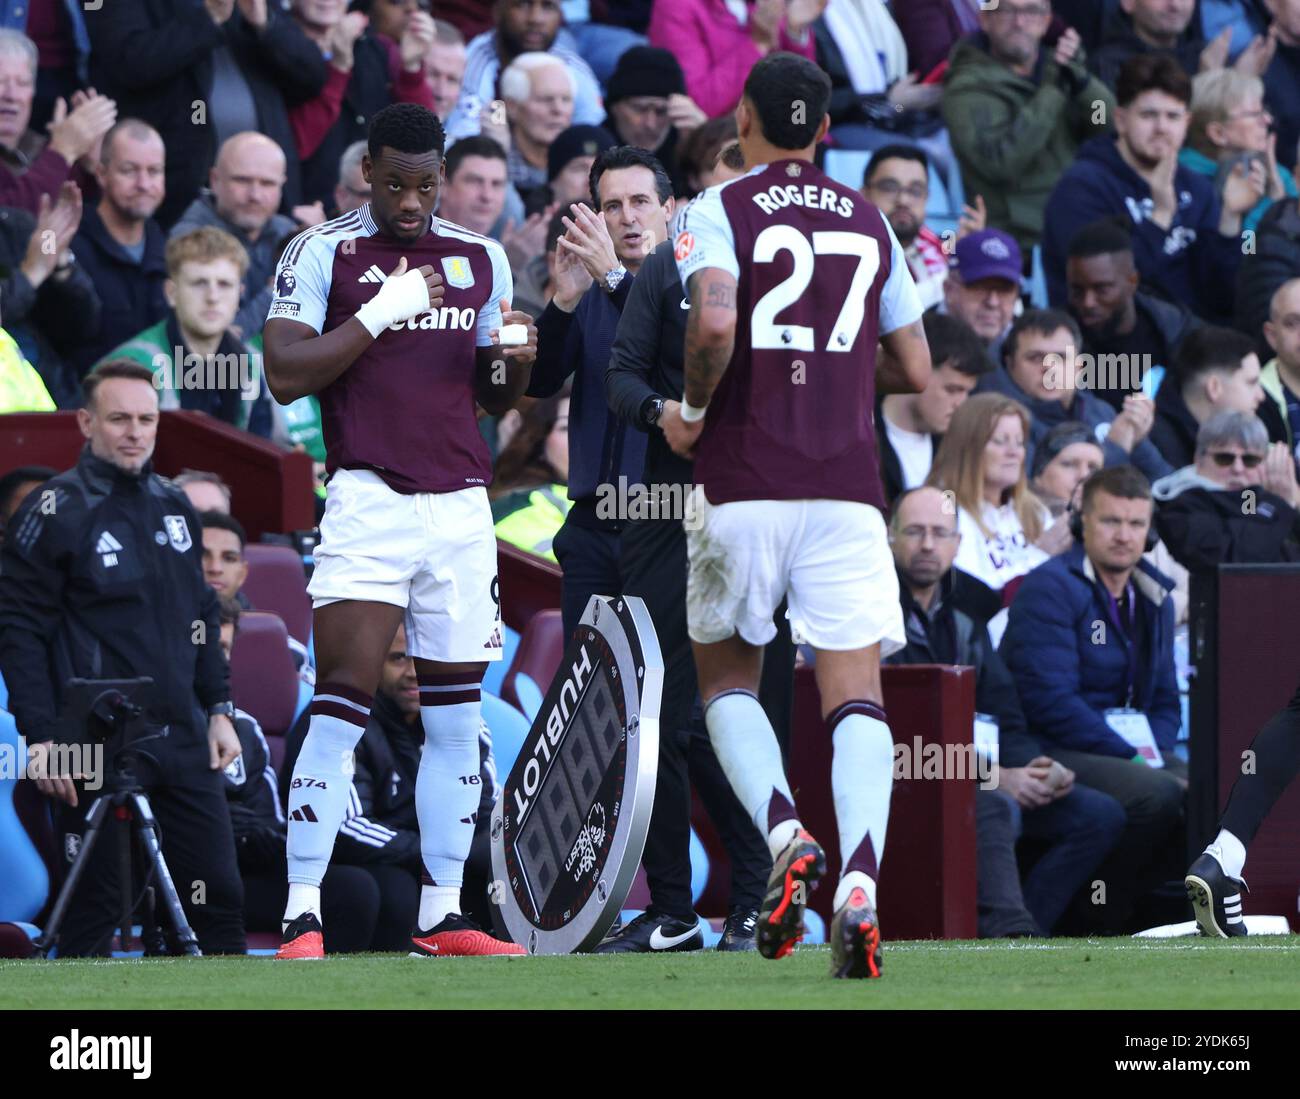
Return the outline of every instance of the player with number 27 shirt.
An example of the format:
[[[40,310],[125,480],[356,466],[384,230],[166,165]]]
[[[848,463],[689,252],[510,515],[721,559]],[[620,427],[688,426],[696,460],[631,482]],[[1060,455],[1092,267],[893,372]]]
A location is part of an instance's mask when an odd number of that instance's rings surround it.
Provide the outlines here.
[[[815,64],[791,53],[770,54],[752,69],[735,116],[748,174],[702,193],[682,214],[674,251],[692,308],[687,328],[684,403],[661,421],[672,449],[695,457],[697,524],[688,533],[688,618],[711,741],[732,786],[768,842],[775,864],[756,930],[759,949],[766,957],[782,958],[800,938],[807,893],[827,870],[825,853],[799,822],[774,734],[757,699],[763,647],[774,635],[773,612],[787,598],[793,633],[813,646],[826,727],[834,746],[832,780],[843,870],[835,897],[831,935],[834,977],[880,976],[880,935],[874,905],[892,782],[893,740],[881,702],[879,660],[905,643],[897,581],[887,541],[873,424],[875,392],[920,392],[929,381],[930,357],[921,322],[922,306],[899,244],[882,213],[859,194],[829,178],[813,165],[813,150],[828,128],[829,79]],[[877,342],[889,353],[878,370]]]

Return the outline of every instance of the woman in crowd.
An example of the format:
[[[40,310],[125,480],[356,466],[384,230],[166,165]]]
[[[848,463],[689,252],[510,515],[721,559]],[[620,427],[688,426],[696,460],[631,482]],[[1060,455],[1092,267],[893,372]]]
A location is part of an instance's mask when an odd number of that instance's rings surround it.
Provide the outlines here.
[[[1070,538],[1064,517],[1053,524],[1049,509],[1029,488],[1025,470],[1026,443],[1030,426],[1028,413],[1017,401],[996,393],[973,395],[958,408],[945,435],[926,483],[951,493],[957,512],[961,543],[954,565],[1002,594],[1004,604],[1010,600],[1009,584],[1069,545]]]
[[[788,51],[813,59],[815,54],[812,26],[825,9],[826,0],[655,0],[648,30],[650,44],[670,50],[682,66],[689,96],[709,118],[730,113],[739,102],[747,76],[755,63],[769,52]]]
[[[1273,202],[1299,194],[1293,174],[1278,163],[1272,116],[1264,106],[1264,85],[1260,78],[1228,67],[1201,73],[1194,78],[1186,145],[1179,155],[1179,163],[1214,180],[1220,195],[1225,180],[1236,165],[1243,162],[1265,176],[1266,192],[1243,218],[1242,229],[1252,231]]]

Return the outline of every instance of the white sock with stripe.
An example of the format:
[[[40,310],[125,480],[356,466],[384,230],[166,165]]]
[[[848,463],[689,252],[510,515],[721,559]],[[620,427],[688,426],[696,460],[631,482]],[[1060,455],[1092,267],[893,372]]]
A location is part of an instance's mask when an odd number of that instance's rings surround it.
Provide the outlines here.
[[[289,891],[285,923],[310,910],[320,919],[320,884],[330,860],[336,836],[348,812],[354,767],[353,752],[369,719],[371,696],[340,683],[319,683],[312,702],[309,730],[297,759],[288,796],[287,856]]]
[[[709,701],[705,709],[706,724],[716,756],[737,797],[768,842],[773,858],[777,857],[801,827],[793,808],[793,797],[786,778],[778,741],[765,712],[754,693],[737,689],[722,692]]]
[[[845,903],[855,887],[863,888],[874,908],[876,901],[876,883],[879,875],[878,862],[882,858],[892,789],[893,741],[885,713],[879,705],[865,700],[852,700],[841,704],[825,721],[833,743],[832,788],[844,870],[832,905],[837,909]]]
[[[416,787],[416,806],[420,827],[422,856],[427,876],[421,890],[419,928],[426,931],[450,914],[460,912],[459,895],[463,880],[463,868],[472,843],[482,789],[480,777],[480,681],[463,673],[444,675],[419,675],[421,719],[425,734]]]

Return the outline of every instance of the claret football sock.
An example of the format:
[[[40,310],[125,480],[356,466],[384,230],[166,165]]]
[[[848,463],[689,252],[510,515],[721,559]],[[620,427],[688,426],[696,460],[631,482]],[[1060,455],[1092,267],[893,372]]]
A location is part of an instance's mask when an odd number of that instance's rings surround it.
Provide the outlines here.
[[[416,783],[416,805],[424,867],[435,888],[453,888],[458,899],[463,879],[463,868],[472,843],[482,789],[480,775],[480,681],[465,674],[419,675],[420,711],[425,737]],[[427,901],[444,916],[448,911],[459,911],[458,901],[447,908],[445,902]],[[430,887],[426,882],[421,901],[422,917],[426,905],[425,894]],[[433,926],[420,919],[422,929]]]
[[[347,811],[354,767],[353,751],[369,719],[371,696],[343,684],[323,682],[317,685],[311,707],[309,730],[296,762],[288,798],[287,853],[289,897],[285,918],[288,922],[309,908],[319,916],[319,885],[328,867],[335,839]],[[311,887],[307,892],[293,889],[295,885]]]
[[[762,706],[753,692],[737,689],[722,692],[711,699],[705,710],[705,721],[716,756],[737,797],[768,842],[774,858],[800,829],[793,808],[793,798],[786,779],[778,741]],[[770,811],[775,800],[776,812]]]
[[[878,861],[883,855],[892,786],[893,740],[884,710],[877,704],[864,700],[851,700],[843,704],[830,714],[825,722],[833,743],[832,786],[844,872],[834,900],[837,907],[849,896],[854,885],[862,885],[874,907]]]

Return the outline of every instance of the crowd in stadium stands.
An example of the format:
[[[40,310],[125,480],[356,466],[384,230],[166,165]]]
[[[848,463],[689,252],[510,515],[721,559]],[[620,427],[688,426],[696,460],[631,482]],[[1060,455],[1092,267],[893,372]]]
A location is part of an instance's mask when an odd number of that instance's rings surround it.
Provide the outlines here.
[[[1011,937],[1079,927],[1118,933],[1141,922],[1145,894],[1181,872],[1185,775],[1188,576],[1219,563],[1300,561],[1300,188],[1300,0],[1002,0],[987,10],[975,0],[298,0],[117,0],[97,7],[38,0],[4,11],[0,36],[0,413],[78,408],[87,373],[123,358],[153,369],[162,408],[198,410],[279,445],[308,451],[324,475],[325,442],[315,397],[278,405],[264,380],[261,337],[280,258],[294,234],[366,204],[365,137],[373,114],[393,102],[423,104],[443,120],[448,143],[438,216],[502,243],[514,273],[515,306],[536,318],[539,350],[527,396],[515,410],[479,421],[497,463],[491,503],[499,537],[563,567],[565,627],[571,629],[591,593],[623,590],[622,518],[601,508],[605,487],[686,480],[654,425],[680,391],[680,350],[658,342],[685,324],[669,242],[688,200],[743,171],[732,113],[753,63],[780,49],[816,59],[833,82],[825,169],[878,205],[898,237],[921,295],[935,371],[925,392],[877,398],[877,437],[909,643],[890,663],[963,663],[977,668],[977,709],[992,723],[998,782],[977,795],[980,934]],[[331,949],[402,949],[420,881],[413,786],[420,745],[413,669],[399,631],[356,763],[356,796],[324,890]],[[242,770],[229,789],[249,929],[276,930],[284,898],[284,796],[258,724],[241,713]],[[178,480],[202,517],[205,577],[220,596],[227,644],[244,610],[245,539],[226,486],[195,453]],[[25,496],[55,471],[31,465],[0,477],[0,534]],[[1120,592],[1097,579],[1123,528],[1137,540]],[[1128,666],[1092,640],[1098,621],[1127,638]],[[1105,906],[1076,896],[1098,878],[1112,883]],[[1144,717],[1146,758],[1123,718]],[[645,346],[659,359],[634,368]]]

